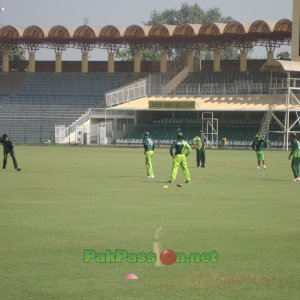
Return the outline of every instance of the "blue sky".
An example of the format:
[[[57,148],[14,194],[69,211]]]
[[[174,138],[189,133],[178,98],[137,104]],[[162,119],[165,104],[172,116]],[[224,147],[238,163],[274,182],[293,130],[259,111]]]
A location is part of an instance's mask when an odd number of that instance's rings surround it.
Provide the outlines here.
[[[4,7],[4,11],[0,13],[0,23],[4,25],[8,24],[14,26],[25,27],[33,24],[37,25],[50,27],[58,24],[71,27],[76,27],[83,24],[85,18],[89,20],[89,25],[101,27],[105,25],[112,24],[118,26],[127,26],[133,24],[141,24],[149,19],[150,14],[153,10],[162,11],[168,8],[173,8],[178,9],[183,2],[190,4],[198,3],[201,8],[207,10],[215,7],[219,8],[223,16],[230,16],[242,22],[250,22],[261,19],[266,20],[278,20],[284,18],[292,18],[292,12],[293,0],[250,0],[246,1],[242,0],[184,0],[105,0],[86,0],[82,1],[78,0],[0,0],[0,5]],[[81,54],[79,50],[67,50],[63,55],[63,59],[68,60],[72,59],[77,60],[81,59]],[[53,59],[54,55],[53,51],[41,49],[37,54],[37,59]],[[105,59],[106,55],[105,51],[97,49],[91,52],[90,57],[91,60],[98,60]],[[263,55],[263,51],[255,52],[254,56],[258,56]]]

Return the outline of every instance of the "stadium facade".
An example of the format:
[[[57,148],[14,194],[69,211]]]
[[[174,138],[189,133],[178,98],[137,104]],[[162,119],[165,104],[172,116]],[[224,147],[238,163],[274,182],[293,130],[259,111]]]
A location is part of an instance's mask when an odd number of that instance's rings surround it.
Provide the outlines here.
[[[111,143],[140,144],[141,132],[146,129],[152,132],[157,142],[162,144],[171,142],[176,128],[184,128],[188,139],[196,134],[199,129],[204,129],[211,138],[211,146],[217,146],[222,138],[226,138],[233,145],[247,145],[256,133],[267,136],[271,130],[273,136],[268,136],[272,141],[274,146],[285,146],[289,130],[298,130],[298,73],[300,69],[288,67],[282,62],[276,62],[273,58],[274,49],[280,45],[291,45],[293,22],[287,19],[271,22],[260,20],[247,24],[235,21],[227,24],[212,23],[204,24],[183,24],[175,26],[161,24],[150,27],[146,26],[133,25],[123,28],[109,25],[99,28],[84,25],[74,29],[58,26],[47,29],[35,25],[22,29],[9,25],[0,28],[0,43],[3,55],[2,60],[0,112],[1,116],[0,125],[2,130],[7,131],[18,142],[44,142],[55,137],[56,142],[68,143]],[[28,72],[10,72],[9,50],[17,46],[24,47],[29,51]],[[62,54],[69,48],[77,48],[82,50],[81,72],[62,72]],[[55,51],[54,72],[36,72],[35,52],[42,48],[51,48]],[[89,72],[88,52],[95,48],[106,49],[108,53],[107,72]],[[115,51],[121,48],[129,48],[133,50],[132,72],[115,72]],[[161,53],[159,64],[155,63],[157,69],[142,73],[141,53],[148,49],[155,49]],[[250,69],[246,53],[254,46],[266,47],[266,58],[264,66]],[[240,49],[240,61],[231,63],[237,67],[222,69],[222,49],[230,46]],[[198,61],[195,62],[193,52],[204,47],[214,53],[210,70],[202,68]],[[184,51],[185,55],[181,61],[168,61],[168,53],[171,49]]]

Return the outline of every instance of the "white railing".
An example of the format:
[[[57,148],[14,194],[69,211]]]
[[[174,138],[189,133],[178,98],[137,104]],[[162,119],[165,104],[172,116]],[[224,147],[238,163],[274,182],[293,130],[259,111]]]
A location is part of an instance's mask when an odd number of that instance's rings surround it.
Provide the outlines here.
[[[69,126],[66,127],[65,131],[66,137],[74,132],[76,129],[77,128],[85,123],[89,120],[90,116],[90,110],[81,116]]]
[[[259,95],[268,94],[270,85],[269,83],[250,82],[248,83],[213,83],[191,84],[179,84],[172,93],[174,95],[226,95],[255,94]]]
[[[115,109],[96,108],[92,108],[90,109],[89,110],[89,117],[92,118],[110,119],[119,118],[128,118],[132,119],[134,116],[134,111],[129,110]]]
[[[107,107],[111,107],[111,106],[123,103],[143,97],[147,95],[147,78],[145,78],[128,85],[126,85],[118,89],[109,92],[105,94],[106,104]]]

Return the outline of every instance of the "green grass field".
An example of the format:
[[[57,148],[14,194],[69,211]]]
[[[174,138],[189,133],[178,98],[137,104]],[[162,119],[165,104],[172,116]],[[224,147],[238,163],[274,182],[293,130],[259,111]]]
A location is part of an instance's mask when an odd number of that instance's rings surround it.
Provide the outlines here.
[[[300,183],[292,183],[292,174],[286,152],[266,151],[267,170],[257,170],[255,153],[251,151],[207,151],[207,169],[195,169],[195,152],[188,159],[192,182],[180,188],[170,184],[168,189],[163,188],[169,178],[172,161],[167,149],[157,149],[154,159],[155,180],[145,180],[143,149],[99,148],[94,147],[16,146],[16,156],[22,168],[21,172],[13,172],[11,158],[6,172],[0,173],[1,196],[0,201],[0,254],[0,299],[38,299],[165,299],[300,299]],[[177,252],[205,252],[216,250],[219,256],[218,263],[190,263],[159,267],[155,267],[153,263],[83,263],[83,249],[91,248],[101,252],[107,249],[126,249],[132,252],[151,252],[155,232],[162,225],[162,248],[170,248]],[[124,277],[126,273],[134,273],[139,276],[139,280],[125,281]],[[179,170],[177,182],[184,183],[183,172]]]

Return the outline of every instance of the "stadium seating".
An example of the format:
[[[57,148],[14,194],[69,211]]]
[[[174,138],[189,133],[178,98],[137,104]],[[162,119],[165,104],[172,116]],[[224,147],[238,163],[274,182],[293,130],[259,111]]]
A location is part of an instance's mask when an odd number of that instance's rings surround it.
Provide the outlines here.
[[[55,124],[60,124],[69,125],[88,110],[91,107],[105,107],[105,101],[104,94],[106,92],[132,82],[148,75],[144,73],[137,74],[135,73],[116,73],[112,74],[108,73],[10,73],[6,74],[2,73],[0,77],[0,128],[1,132],[7,132],[13,140],[17,142],[34,143],[40,143],[54,137]]]
[[[270,74],[266,72],[252,71],[243,72],[237,71],[225,71],[221,72],[201,71],[190,73],[184,81],[178,85],[172,93],[174,95],[221,95],[244,94],[269,94]],[[280,73],[274,76],[286,77],[286,75]]]

